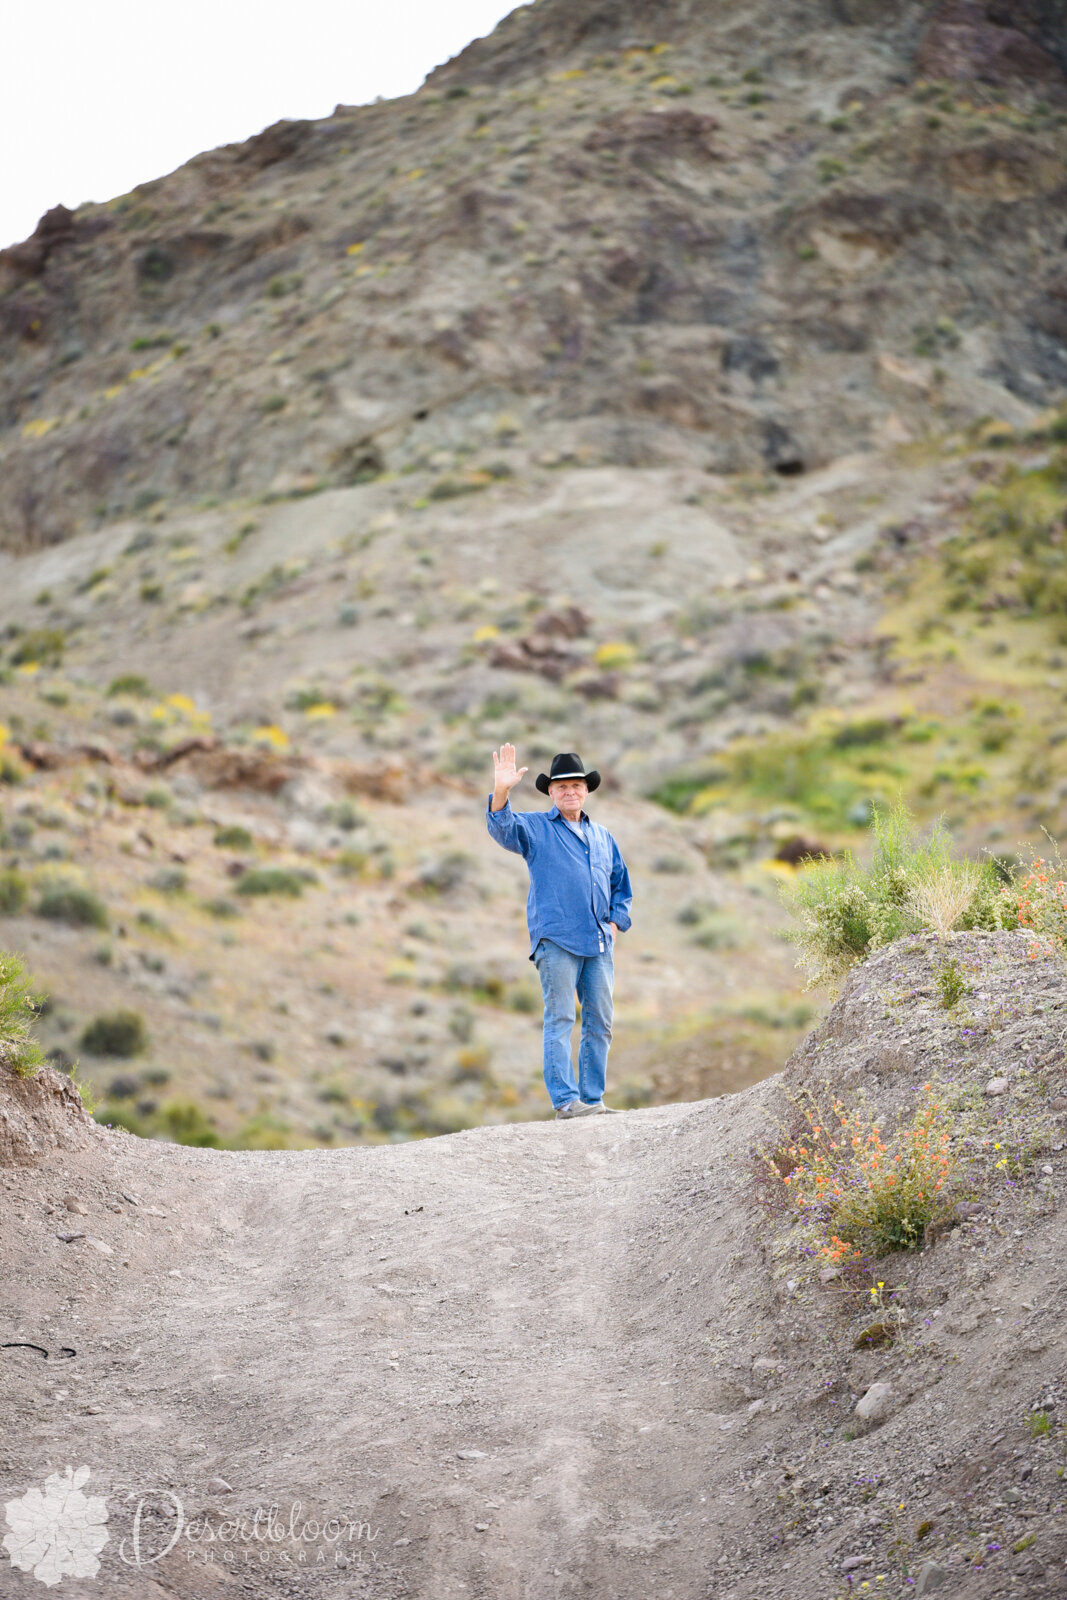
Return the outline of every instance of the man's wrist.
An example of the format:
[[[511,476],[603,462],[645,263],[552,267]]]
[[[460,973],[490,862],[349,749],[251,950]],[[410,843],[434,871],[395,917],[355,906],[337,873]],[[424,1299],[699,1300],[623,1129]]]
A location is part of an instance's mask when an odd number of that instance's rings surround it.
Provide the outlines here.
[[[510,794],[510,790],[494,790],[490,803],[490,810],[495,813],[502,809],[509,802]]]

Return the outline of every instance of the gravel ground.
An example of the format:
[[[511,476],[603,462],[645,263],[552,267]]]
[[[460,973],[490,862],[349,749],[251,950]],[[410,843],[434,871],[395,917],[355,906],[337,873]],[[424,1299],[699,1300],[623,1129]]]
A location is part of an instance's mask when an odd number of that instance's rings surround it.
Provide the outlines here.
[[[779,1077],[719,1100],[656,1107],[568,1124],[520,1123],[394,1146],[306,1152],[218,1152],[141,1141],[83,1121],[50,1072],[26,1086],[5,1075],[0,1092],[8,1138],[2,1184],[3,1342],[41,1346],[0,1350],[5,1423],[0,1451],[0,1498],[9,1503],[68,1466],[91,1469],[84,1493],[106,1499],[109,1537],[96,1576],[64,1578],[61,1593],[89,1600],[107,1583],[117,1596],[475,1596],[503,1600],[582,1596],[677,1600],[929,1592],[950,1596],[1065,1595],[1063,1309],[1061,1033],[1067,978],[1051,964],[1029,962],[1019,937],[957,936],[955,954],[975,974],[971,1028],[923,991],[932,953],[922,942],[890,948],[856,972],[827,1022]],[[813,1079],[815,1059],[823,1078],[849,1093],[861,1085],[902,1111],[919,1074],[951,1060],[960,1085],[1015,1070],[996,1113],[1047,1119],[1051,1142],[1012,1187],[1001,1174],[932,1249],[884,1264],[905,1329],[890,1348],[854,1350],[857,1297],[790,1263],[787,1228],[756,1205],[750,1152],[772,1141],[787,1091]],[[854,1406],[876,1381],[891,1385],[883,1415],[863,1423]],[[38,1579],[4,1562],[0,1594],[33,1596]],[[1044,1406],[1050,1429],[1034,1440],[1024,1418]]]

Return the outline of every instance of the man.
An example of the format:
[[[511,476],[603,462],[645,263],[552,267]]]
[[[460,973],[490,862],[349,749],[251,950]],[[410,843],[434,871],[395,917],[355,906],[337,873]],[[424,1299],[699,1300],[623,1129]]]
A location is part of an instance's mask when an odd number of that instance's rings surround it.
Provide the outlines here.
[[[598,771],[587,771],[576,752],[555,755],[548,775],[539,774],[535,786],[554,802],[548,812],[514,812],[509,797],[528,769],[516,769],[514,745],[504,744],[494,755],[494,788],[487,810],[488,832],[501,846],[526,858],[530,879],[527,914],[532,956],[540,977],[544,1001],[543,1054],[544,1081],[558,1119],[613,1111],[603,1101],[613,1016],[614,943],[619,932],[630,928],[631,885],[627,869],[614,836],[587,816],[582,804],[601,782]],[[570,1055],[576,992],[582,1008],[577,1084]]]

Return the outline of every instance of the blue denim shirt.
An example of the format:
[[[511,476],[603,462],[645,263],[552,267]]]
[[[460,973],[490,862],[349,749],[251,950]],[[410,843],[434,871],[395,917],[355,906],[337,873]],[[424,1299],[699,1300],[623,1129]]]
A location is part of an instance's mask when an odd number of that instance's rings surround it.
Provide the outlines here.
[[[631,883],[620,849],[612,834],[582,813],[584,842],[567,826],[556,806],[545,812],[515,812],[508,801],[498,812],[491,811],[491,795],[486,811],[488,832],[502,847],[525,857],[531,878],[526,908],[532,953],[541,939],[546,937],[577,956],[596,956],[612,937],[607,925],[613,921],[621,932],[630,928]]]

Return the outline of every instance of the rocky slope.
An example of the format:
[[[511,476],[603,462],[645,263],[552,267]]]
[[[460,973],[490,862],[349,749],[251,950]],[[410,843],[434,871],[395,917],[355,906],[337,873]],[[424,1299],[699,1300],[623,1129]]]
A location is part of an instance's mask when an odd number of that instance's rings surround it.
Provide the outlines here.
[[[856,972],[830,1016],[781,1074],[736,1095],[567,1124],[483,1128],[395,1149],[249,1153],[193,1150],[105,1132],[51,1092],[63,1084],[45,1069],[38,1084],[35,1138],[3,1145],[1,1260],[10,1286],[0,1369],[9,1427],[0,1446],[5,1500],[15,1500],[67,1465],[91,1469],[84,1493],[103,1497],[109,1521],[99,1571],[117,1595],[479,1595],[530,1600],[577,1594],[822,1600],[858,1592],[1052,1600],[1063,1587],[1063,1373],[1064,968],[1029,958],[1025,935],[967,936],[890,946]],[[759,1153],[777,1149],[805,1086],[829,1086],[853,1106],[866,1094],[888,1136],[934,1073],[951,1101],[964,1182],[952,1225],[920,1252],[881,1257],[851,1278],[813,1264],[787,1214],[761,1203]],[[946,1013],[931,976],[946,954],[959,962],[971,991]],[[30,1595],[38,1579],[5,1558],[4,1594]],[[875,1341],[870,1298],[882,1281],[884,1307]],[[140,1570],[134,1565],[133,1518],[140,1505]]]
[[[439,70],[415,97],[271,130],[106,204],[53,215],[0,262],[0,591],[4,892],[0,940],[26,953],[48,1003],[43,1042],[62,1065],[79,1058],[104,1118],[156,1135],[274,1144],[403,1138],[542,1111],[534,989],[521,924],[522,870],[489,847],[480,820],[490,750],[509,737],[535,771],[558,749],[577,748],[606,773],[598,807],[637,870],[638,922],[623,948],[613,1079],[621,1104],[717,1092],[779,1067],[822,996],[800,993],[775,888],[807,848],[856,845],[873,803],[903,792],[924,815],[943,810],[965,842],[1009,854],[1067,823],[1061,577],[1067,508],[1062,415],[1044,408],[1064,390],[1062,9],[982,6],[559,6],[541,0]],[[136,1059],[90,1055],[81,1043],[95,1015],[126,1007],[141,1014],[149,1043]],[[54,879],[74,881],[101,901],[106,930],[36,914]],[[254,900],[236,891],[244,869],[281,868],[286,891]]]
[[[3,253],[0,529],[9,548],[51,542],[133,506],[360,481],[391,470],[424,476],[435,455],[480,469],[501,441],[620,465],[798,472],[940,414],[960,419],[1050,401],[1065,383],[1063,108],[1067,103],[1061,4],[1013,7],[1010,27],[995,4],[822,5],[542,4],[522,9],[401,102],[338,110],[324,122],[281,124],[106,204],[50,213],[31,240]],[[914,374],[908,361],[917,340],[935,360]]]

